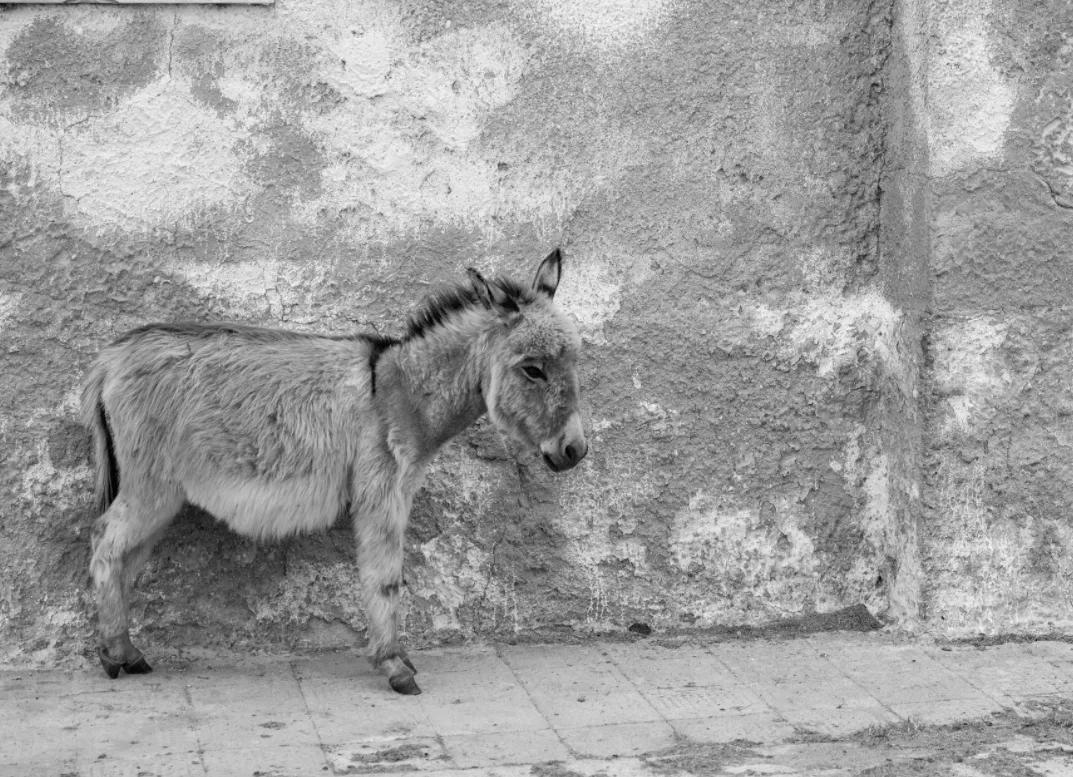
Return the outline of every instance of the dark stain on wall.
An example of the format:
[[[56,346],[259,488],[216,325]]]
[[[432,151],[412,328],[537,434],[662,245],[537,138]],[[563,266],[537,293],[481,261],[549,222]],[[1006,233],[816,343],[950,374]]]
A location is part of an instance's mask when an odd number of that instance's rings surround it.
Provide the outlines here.
[[[77,33],[57,17],[39,16],[14,39],[5,52],[6,72],[4,91],[14,104],[13,114],[24,118],[66,121],[106,111],[115,106],[119,100],[156,79],[162,66],[166,66],[167,32],[155,14],[137,14],[113,31],[102,35]]]

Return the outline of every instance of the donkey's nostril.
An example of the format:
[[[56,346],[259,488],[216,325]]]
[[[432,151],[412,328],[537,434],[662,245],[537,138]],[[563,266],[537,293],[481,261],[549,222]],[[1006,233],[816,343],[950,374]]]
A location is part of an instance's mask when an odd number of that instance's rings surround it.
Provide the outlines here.
[[[579,458],[579,451],[575,444],[568,444],[564,450],[564,454],[567,460],[572,464],[577,462]]]

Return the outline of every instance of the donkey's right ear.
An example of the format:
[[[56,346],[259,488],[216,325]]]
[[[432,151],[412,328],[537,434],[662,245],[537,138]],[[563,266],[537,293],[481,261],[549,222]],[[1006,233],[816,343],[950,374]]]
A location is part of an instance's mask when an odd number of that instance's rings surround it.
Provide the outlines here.
[[[553,298],[561,277],[562,254],[560,249],[556,247],[542,262],[537,271],[532,284],[532,290],[546,294],[549,298]]]

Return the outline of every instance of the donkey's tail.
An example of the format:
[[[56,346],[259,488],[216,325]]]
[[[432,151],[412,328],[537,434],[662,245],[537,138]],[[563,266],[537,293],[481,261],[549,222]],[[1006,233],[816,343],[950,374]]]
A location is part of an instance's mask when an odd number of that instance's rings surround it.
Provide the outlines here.
[[[114,501],[119,485],[119,472],[115,456],[112,432],[104,405],[102,393],[105,376],[105,367],[99,362],[92,367],[82,394],[81,403],[82,422],[89,430],[93,438],[94,454],[94,464],[96,473],[95,494],[99,512],[103,513]]]

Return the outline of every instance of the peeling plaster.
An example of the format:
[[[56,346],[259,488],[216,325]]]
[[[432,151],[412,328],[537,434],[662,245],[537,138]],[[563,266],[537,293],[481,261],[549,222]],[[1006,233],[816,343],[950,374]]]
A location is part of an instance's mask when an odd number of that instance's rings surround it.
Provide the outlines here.
[[[819,294],[791,294],[788,307],[774,308],[762,302],[748,308],[747,315],[750,325],[758,336],[776,338],[776,356],[791,363],[801,360],[816,366],[819,377],[831,378],[842,368],[859,360],[859,347],[868,348],[885,368],[888,374],[895,377],[907,393],[913,390],[908,384],[911,376],[902,358],[899,340],[903,317],[878,290],[871,288],[859,293],[846,294],[830,291]]]
[[[23,297],[23,293],[19,292],[0,292],[0,336],[4,332],[8,322],[16,313]]]
[[[563,482],[557,492],[559,514],[554,520],[555,528],[567,540],[564,549],[572,567],[577,569],[588,590],[587,623],[591,626],[603,623],[612,612],[618,612],[629,597],[602,567],[609,562],[626,561],[633,565],[634,573],[643,577],[649,569],[648,554],[643,539],[633,536],[637,528],[630,507],[654,496],[657,492],[656,477],[647,467],[608,454],[602,471],[593,468],[579,469],[576,475]],[[611,484],[629,481],[630,489],[616,488]],[[612,526],[617,530],[618,538],[612,539]]]
[[[491,112],[510,101],[525,69],[525,50],[508,26],[493,24],[482,27],[450,32],[416,48],[401,48],[402,34],[398,29],[378,27],[364,34],[375,38],[374,53],[383,49],[383,59],[390,60],[390,73],[381,66],[359,67],[359,78],[351,77],[350,64],[326,64],[324,72],[329,82],[357,97],[374,98],[344,100],[327,113],[304,116],[304,126],[325,145],[331,159],[322,176],[325,191],[320,197],[303,203],[296,213],[310,221],[324,210],[343,211],[354,201],[365,203],[360,227],[365,238],[391,236],[423,223],[453,224],[489,228],[489,220],[501,210],[497,164],[472,148]],[[540,202],[529,202],[527,206],[541,208]]]
[[[519,628],[517,604],[510,581],[502,582],[494,577],[494,560],[491,554],[468,539],[457,534],[443,534],[419,546],[425,562],[414,574],[415,587],[435,594],[435,608],[431,615],[433,628],[439,632],[470,632],[460,615],[460,611],[467,606],[480,606],[506,618],[515,632]]]
[[[257,621],[264,623],[295,623],[316,617],[327,622],[342,620],[350,624],[360,624],[366,621],[360,594],[361,588],[357,566],[349,562],[312,562],[306,559],[298,559],[288,564],[286,577],[282,578],[272,596],[252,599],[246,602]]]
[[[935,390],[944,398],[940,430],[941,436],[948,437],[958,432],[965,433],[973,431],[994,414],[995,409],[1023,387],[1030,376],[1014,374],[1006,365],[1002,351],[1009,325],[986,316],[979,316],[967,320],[954,322],[936,330],[933,340]]]
[[[182,278],[204,294],[217,297],[280,322],[308,325],[323,324],[323,306],[318,305],[319,299],[331,276],[332,268],[324,264],[299,264],[285,261],[280,257],[269,256],[261,259],[226,263],[186,263],[173,265],[172,269]]]
[[[614,273],[614,267],[631,261],[620,256],[598,256],[584,254],[579,257],[571,256],[571,272],[565,274],[556,295],[558,302],[577,323],[584,340],[595,345],[605,345],[607,341],[603,333],[603,324],[613,318],[620,308],[622,297],[622,288]]]
[[[1016,96],[1016,86],[1004,77],[991,62],[991,45],[987,21],[992,12],[992,0],[907,0],[905,17],[905,34],[912,67],[921,75],[911,81],[910,91],[919,117],[928,139],[929,171],[933,176],[943,176],[1001,155]]]
[[[985,467],[981,464],[961,465],[944,463],[939,474],[937,513],[943,516],[942,563],[935,567],[937,574],[929,583],[932,590],[931,615],[941,620],[943,630],[950,634],[997,633],[1066,629],[1073,625],[1073,616],[1054,611],[1054,601],[1067,602],[1073,579],[1073,562],[1067,553],[1060,553],[1053,576],[1041,576],[1031,554],[1045,525],[1058,548],[1073,547],[1073,529],[1060,520],[1030,516],[1014,522],[999,519],[993,515],[988,503]]]
[[[113,112],[78,123],[62,132],[63,154],[60,189],[71,200],[78,213],[97,225],[107,225],[138,231],[195,220],[199,213],[213,206],[235,207],[250,190],[250,184],[242,172],[240,160],[234,150],[237,127],[195,104],[184,83],[165,79],[154,82],[122,102]]]
[[[732,600],[740,596],[756,596],[767,602],[776,602],[788,611],[798,612],[815,604],[816,585],[814,579],[819,563],[812,540],[801,526],[802,522],[790,500],[781,500],[772,518],[762,518],[756,509],[734,504],[725,497],[716,497],[699,490],[677,514],[672,525],[671,546],[674,550],[673,559],[681,572],[718,579],[735,590],[726,592]],[[702,621],[715,622],[728,606],[726,600],[695,604]]]
[[[28,503],[33,504],[47,500],[61,509],[71,508],[81,497],[79,485],[90,480],[92,472],[87,463],[71,468],[56,468],[50,458],[47,441],[39,438],[28,458],[33,462],[22,471],[18,495]]]

